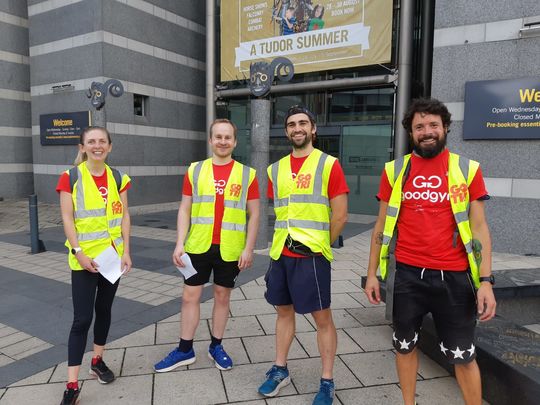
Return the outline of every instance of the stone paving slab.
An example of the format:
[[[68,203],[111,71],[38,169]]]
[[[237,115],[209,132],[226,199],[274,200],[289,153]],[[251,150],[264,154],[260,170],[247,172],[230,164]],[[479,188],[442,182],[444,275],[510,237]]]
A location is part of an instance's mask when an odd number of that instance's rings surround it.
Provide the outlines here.
[[[206,369],[183,371],[172,373],[156,374],[154,378],[154,404],[168,404],[179,403],[179,398],[182,398],[182,403],[199,405],[225,403],[229,401],[228,400],[220,371],[215,368],[210,369]],[[202,380],[205,383],[201,384]]]
[[[292,381],[299,393],[315,393],[319,390],[321,370],[321,362],[320,358],[311,358],[307,359],[289,360],[288,365]],[[337,389],[342,389],[351,388],[359,386],[359,381],[348,366],[342,360],[342,356],[336,356],[334,366],[334,377]]]
[[[55,366],[50,368],[26,378],[16,382],[10,385],[9,387],[22,386],[29,385],[44,384],[49,382],[52,375],[57,366]]]
[[[395,367],[395,356],[393,352],[389,351],[384,351],[380,352],[376,352],[349,354],[340,356],[343,361],[360,381],[365,386],[388,384],[398,382],[397,373]]]
[[[346,310],[363,326],[371,326],[380,325],[391,324],[391,321],[385,319],[385,307],[384,305],[378,306],[366,308],[355,308]]]
[[[179,340],[181,328],[181,322],[170,322],[168,323],[162,323],[157,325],[156,336],[156,344],[177,344]],[[201,319],[196,331],[194,338],[195,341],[200,340],[210,340],[210,331],[208,321],[204,319]]]
[[[225,331],[224,336],[231,337],[245,337],[262,335],[266,334],[261,325],[258,321],[256,316],[252,315],[252,316],[237,317],[233,317],[228,320]]]
[[[242,339],[248,353],[249,357],[253,363],[258,363],[271,361],[275,361],[275,350],[276,344],[275,339],[275,335],[266,335],[264,336],[247,337]],[[289,351],[288,359],[304,358],[309,356],[299,343],[297,339],[294,338]]]
[[[125,336],[119,339],[114,340],[107,344],[107,349],[120,348],[139,346],[153,345],[155,343],[156,329],[156,324],[152,324],[131,334]]]
[[[150,404],[152,400],[152,396],[153,380],[152,375],[144,375],[140,376],[122,377],[116,379],[113,384],[107,385],[99,384],[96,380],[86,381],[81,392],[81,402],[85,405],[104,405],[108,404],[121,405]]]
[[[307,352],[310,357],[318,357],[319,353],[317,341],[317,332],[297,332],[296,337],[305,351]],[[337,329],[338,344],[336,354],[340,354],[353,353],[361,352],[362,350],[346,332],[341,329]]]
[[[339,390],[335,393],[343,405],[362,405],[385,404],[398,404],[402,403],[402,398],[401,391],[398,385],[394,384],[386,385],[345,390]]]
[[[262,326],[264,331],[267,335],[275,334],[276,321],[277,315],[274,313],[268,314],[257,315],[257,318]],[[310,315],[305,316],[300,314],[296,314],[295,321],[296,328],[296,332],[314,331],[315,329],[312,325],[310,319],[312,320]]]
[[[346,328],[345,331],[364,351],[373,351],[390,350],[393,348],[392,341],[392,335],[393,331],[391,327],[384,325],[382,326],[367,326],[355,328]]]
[[[38,404],[54,404],[59,403],[62,397],[62,394],[65,388],[65,383],[58,383],[54,384],[50,383],[48,384],[44,384],[9,388],[0,399],[0,405],[7,405]]]

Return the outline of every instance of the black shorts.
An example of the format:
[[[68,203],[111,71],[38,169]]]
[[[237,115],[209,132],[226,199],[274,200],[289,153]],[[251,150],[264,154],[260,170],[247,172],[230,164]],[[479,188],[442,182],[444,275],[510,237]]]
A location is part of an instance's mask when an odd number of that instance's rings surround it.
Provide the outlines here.
[[[228,288],[234,288],[237,277],[240,271],[238,267],[238,261],[227,262],[222,259],[220,252],[220,245],[212,244],[209,250],[205,253],[199,254],[188,253],[194,267],[198,273],[185,280],[185,284],[191,286],[200,286],[209,282],[211,274],[213,270],[213,282],[214,284]]]
[[[451,364],[471,362],[476,356],[474,332],[476,324],[476,292],[470,276],[469,271],[444,271],[432,269],[424,269],[397,262],[396,267],[393,309],[393,325],[394,329],[393,344],[398,352],[404,354],[411,352],[417,344],[424,315],[431,311],[440,342],[439,348]]]

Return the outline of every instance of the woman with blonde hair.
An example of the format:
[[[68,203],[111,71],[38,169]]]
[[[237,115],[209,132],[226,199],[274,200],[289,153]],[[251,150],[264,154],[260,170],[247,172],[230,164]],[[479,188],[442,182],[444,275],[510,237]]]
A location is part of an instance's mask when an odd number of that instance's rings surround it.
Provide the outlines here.
[[[129,176],[109,167],[105,162],[112,149],[111,137],[108,131],[101,127],[88,127],[80,135],[79,150],[74,167],[61,175],[56,189],[60,196],[60,202],[64,231],[67,238],[66,246],[69,250],[68,260],[71,271],[74,317],[68,343],[68,383],[60,405],[73,405],[78,403],[80,391],[78,384],[79,371],[86,345],[88,332],[95,312],[93,356],[90,368],[90,374],[97,377],[98,381],[103,384],[111,383],[116,377],[103,360],[104,349],[111,321],[111,310],[114,297],[119,284],[119,279],[113,284],[100,274],[98,265],[94,259],[101,253],[112,246],[120,258],[123,275],[130,271],[132,265],[129,248],[130,220],[128,209],[127,191],[131,185]]]

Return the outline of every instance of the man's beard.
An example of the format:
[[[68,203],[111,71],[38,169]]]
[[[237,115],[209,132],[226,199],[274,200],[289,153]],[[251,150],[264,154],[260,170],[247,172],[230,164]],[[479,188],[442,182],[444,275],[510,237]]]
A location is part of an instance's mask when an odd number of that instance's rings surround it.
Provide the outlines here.
[[[302,143],[298,144],[294,141],[294,136],[290,138],[289,139],[290,142],[292,146],[295,150],[299,150],[303,149],[309,144],[312,142],[312,138],[307,134],[306,134]]]
[[[446,133],[442,138],[438,139],[434,137],[424,137],[423,139],[435,139],[435,144],[431,146],[421,146],[419,142],[413,141],[413,149],[416,154],[423,158],[432,158],[436,156],[442,152],[446,146]]]

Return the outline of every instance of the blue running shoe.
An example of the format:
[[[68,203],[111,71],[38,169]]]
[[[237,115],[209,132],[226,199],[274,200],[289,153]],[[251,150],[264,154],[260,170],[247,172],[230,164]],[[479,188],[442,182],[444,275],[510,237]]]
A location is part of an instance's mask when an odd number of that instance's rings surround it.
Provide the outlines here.
[[[273,365],[271,369],[266,373],[266,381],[259,387],[258,392],[263,395],[267,397],[273,397],[277,395],[282,387],[284,387],[290,383],[290,379],[289,372],[287,368],[280,368],[275,365]]]
[[[233,365],[232,359],[228,355],[221,344],[217,345],[213,347],[215,348],[209,347],[208,355],[209,359],[214,361],[216,367],[221,370],[225,371],[231,369]]]
[[[315,397],[312,405],[332,405],[334,397],[335,387],[333,380],[330,381],[321,379],[319,391]]]
[[[164,359],[154,365],[154,370],[157,372],[166,372],[171,371],[181,366],[192,364],[196,361],[195,351],[192,349],[188,352],[182,352],[177,348],[176,348],[168,354]]]

